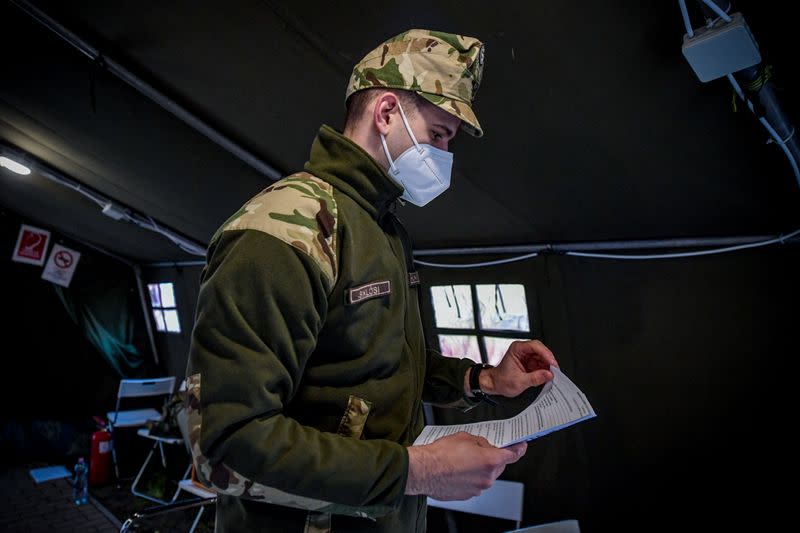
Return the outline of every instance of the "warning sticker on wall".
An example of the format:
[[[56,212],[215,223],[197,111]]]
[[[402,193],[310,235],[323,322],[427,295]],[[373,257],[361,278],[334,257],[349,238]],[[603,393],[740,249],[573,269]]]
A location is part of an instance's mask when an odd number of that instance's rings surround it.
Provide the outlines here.
[[[81,254],[74,250],[70,249],[56,243],[52,250],[41,278],[68,288],[72,278],[79,259]]]
[[[32,264],[40,266],[44,264],[47,247],[50,237],[50,232],[46,230],[23,224],[21,226],[17,242],[12,256],[12,260],[18,262]]]

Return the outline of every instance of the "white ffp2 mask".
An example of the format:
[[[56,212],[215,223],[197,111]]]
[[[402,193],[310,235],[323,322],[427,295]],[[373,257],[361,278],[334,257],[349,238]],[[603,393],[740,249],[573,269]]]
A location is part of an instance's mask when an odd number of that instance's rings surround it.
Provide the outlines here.
[[[380,134],[384,151],[390,166],[387,173],[405,189],[402,198],[418,206],[424,206],[450,187],[453,158],[453,154],[426,144],[419,144],[411,129],[399,101],[398,106],[405,127],[413,142],[411,146],[393,161],[389,153],[384,135]]]

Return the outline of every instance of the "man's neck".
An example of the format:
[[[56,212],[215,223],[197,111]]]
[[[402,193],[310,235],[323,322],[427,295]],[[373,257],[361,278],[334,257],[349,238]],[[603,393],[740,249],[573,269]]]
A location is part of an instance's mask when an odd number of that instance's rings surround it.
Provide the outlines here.
[[[384,153],[379,139],[363,128],[347,128],[343,131],[343,135],[359,146],[365,151],[380,165],[385,169],[389,166]]]

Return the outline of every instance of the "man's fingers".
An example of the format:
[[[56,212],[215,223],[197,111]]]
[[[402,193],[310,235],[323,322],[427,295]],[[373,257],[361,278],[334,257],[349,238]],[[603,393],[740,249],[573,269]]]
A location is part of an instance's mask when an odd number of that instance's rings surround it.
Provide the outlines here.
[[[552,352],[539,340],[532,340],[530,341],[518,342],[513,345],[517,354],[525,358],[533,357],[539,360],[536,362],[541,362],[547,365],[559,366]]]
[[[512,451],[517,455],[515,461],[521,458],[526,453],[527,449],[527,442],[524,441],[507,447],[506,449]]]
[[[447,437],[443,437],[444,439],[451,438],[455,438],[462,439],[474,442],[477,446],[492,448],[495,447],[491,445],[488,440],[481,436],[475,435],[465,431],[460,431]]]
[[[501,454],[502,464],[509,464],[517,462],[524,454],[527,449],[527,442],[523,442],[504,448],[497,449]]]

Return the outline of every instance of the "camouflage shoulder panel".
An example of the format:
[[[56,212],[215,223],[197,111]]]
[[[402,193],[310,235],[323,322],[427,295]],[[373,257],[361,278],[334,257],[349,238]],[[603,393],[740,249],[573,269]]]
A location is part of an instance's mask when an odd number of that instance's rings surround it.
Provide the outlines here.
[[[263,502],[306,510],[324,514],[338,514],[372,519],[390,512],[392,508],[381,506],[363,507],[354,507],[322,500],[315,499],[293,494],[255,482],[222,463],[213,464],[203,453],[200,447],[200,438],[202,430],[201,387],[201,374],[195,374],[187,377],[186,404],[187,421],[189,441],[196,475],[201,484],[210,491]]]
[[[266,188],[250,200],[222,226],[212,240],[216,240],[225,231],[252,229],[266,233],[279,239],[310,256],[330,281],[331,287],[335,284],[337,277],[337,240],[338,210],[331,185],[304,171],[287,177]]]

